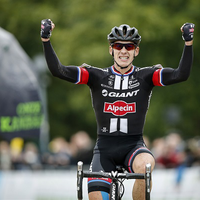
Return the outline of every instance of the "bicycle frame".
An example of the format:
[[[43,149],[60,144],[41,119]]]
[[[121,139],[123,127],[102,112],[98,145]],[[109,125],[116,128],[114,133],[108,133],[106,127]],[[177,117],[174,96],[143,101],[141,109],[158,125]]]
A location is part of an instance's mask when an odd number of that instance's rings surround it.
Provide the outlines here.
[[[77,194],[78,200],[82,200],[83,199],[82,190],[82,186],[83,178],[109,178],[112,180],[111,187],[110,196],[110,200],[120,200],[121,198],[119,192],[119,186],[118,188],[119,183],[119,179],[144,179],[145,181],[145,198],[146,200],[150,200],[150,192],[151,172],[151,164],[147,164],[146,166],[145,173],[118,173],[118,171],[106,172],[95,172],[83,171],[83,162],[81,161],[79,161],[77,165]]]

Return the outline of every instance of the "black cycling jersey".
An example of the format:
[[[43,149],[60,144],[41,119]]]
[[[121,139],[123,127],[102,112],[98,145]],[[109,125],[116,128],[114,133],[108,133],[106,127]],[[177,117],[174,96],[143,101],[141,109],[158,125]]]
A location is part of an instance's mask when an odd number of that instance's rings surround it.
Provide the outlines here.
[[[154,86],[161,86],[168,85],[186,80],[189,76],[193,55],[192,46],[185,46],[181,60],[177,69],[169,68],[162,68],[162,66],[143,67],[142,69],[133,65],[129,71],[122,75],[112,66],[104,69],[93,67],[87,65],[79,66],[65,66],[61,64],[54,51],[50,43],[51,42],[44,42],[44,49],[47,63],[51,73],[55,76],[73,83],[80,84],[86,84],[90,87],[93,105],[97,121],[97,133],[100,135],[119,136],[132,135],[142,135],[145,118],[147,112],[152,91]]]

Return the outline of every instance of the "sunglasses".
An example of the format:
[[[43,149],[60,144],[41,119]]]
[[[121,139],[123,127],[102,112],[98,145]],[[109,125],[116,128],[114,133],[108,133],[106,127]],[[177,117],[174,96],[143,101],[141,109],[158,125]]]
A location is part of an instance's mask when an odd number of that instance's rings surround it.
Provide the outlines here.
[[[126,49],[126,50],[131,51],[129,50],[133,50],[137,47],[132,43],[128,43],[126,44],[120,43],[114,43],[110,46],[113,46],[111,47],[117,50],[121,50],[124,46]]]

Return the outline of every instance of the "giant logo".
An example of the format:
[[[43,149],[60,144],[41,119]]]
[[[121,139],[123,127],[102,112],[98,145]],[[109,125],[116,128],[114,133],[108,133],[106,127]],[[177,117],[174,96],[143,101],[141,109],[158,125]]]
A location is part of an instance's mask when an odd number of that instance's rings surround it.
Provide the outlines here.
[[[133,91],[127,92],[121,92],[123,93],[117,92],[109,92],[105,89],[102,90],[102,95],[105,97],[109,96],[110,97],[130,97],[137,96],[137,95],[139,91],[139,89]]]
[[[116,116],[123,116],[127,114],[128,113],[135,113],[136,111],[136,104],[135,102],[131,103],[127,103],[124,101],[118,100],[120,101],[115,101],[114,103],[110,103],[106,102],[104,104],[104,112],[107,113],[111,113]]]

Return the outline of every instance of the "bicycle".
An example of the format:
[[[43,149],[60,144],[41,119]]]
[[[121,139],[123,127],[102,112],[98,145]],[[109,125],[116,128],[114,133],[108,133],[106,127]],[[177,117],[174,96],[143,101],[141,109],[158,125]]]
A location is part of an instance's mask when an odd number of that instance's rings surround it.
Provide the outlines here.
[[[150,200],[150,192],[151,172],[151,164],[147,164],[146,166],[145,173],[129,173],[124,171],[124,169],[121,173],[122,168],[120,167],[116,170],[118,171],[104,172],[97,172],[83,171],[83,162],[81,161],[80,160],[77,164],[77,196],[78,200],[82,200],[83,199],[82,190],[82,186],[83,178],[109,178],[112,180],[110,188],[110,200],[121,200],[125,190],[123,183],[124,180],[127,179],[144,179],[145,181],[145,198],[146,200]]]

